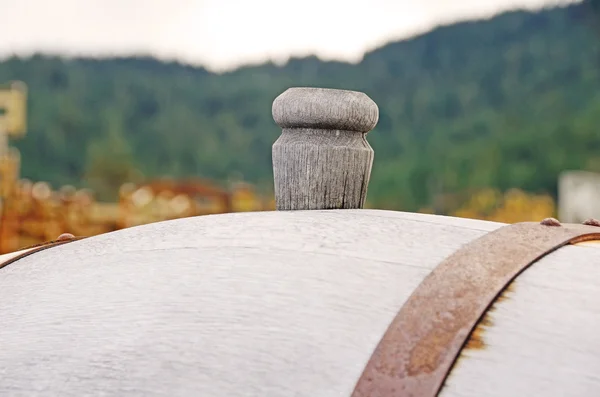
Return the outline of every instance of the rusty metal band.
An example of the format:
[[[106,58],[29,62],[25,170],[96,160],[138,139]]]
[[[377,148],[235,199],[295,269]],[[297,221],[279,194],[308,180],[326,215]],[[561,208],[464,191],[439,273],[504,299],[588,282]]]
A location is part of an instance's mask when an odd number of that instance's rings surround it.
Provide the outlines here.
[[[463,246],[438,265],[419,285],[400,310],[376,348],[354,390],[352,397],[432,397],[437,396],[461,351],[480,320],[499,295],[522,271],[545,255],[567,244],[600,239],[600,228],[594,226],[567,224],[550,226],[538,223],[525,222],[501,227]]]
[[[79,240],[86,238],[87,237],[71,237],[73,238],[66,239],[54,240],[39,244],[28,247],[9,254],[0,255],[0,269],[25,257],[31,255],[40,251],[44,250],[71,242]]]

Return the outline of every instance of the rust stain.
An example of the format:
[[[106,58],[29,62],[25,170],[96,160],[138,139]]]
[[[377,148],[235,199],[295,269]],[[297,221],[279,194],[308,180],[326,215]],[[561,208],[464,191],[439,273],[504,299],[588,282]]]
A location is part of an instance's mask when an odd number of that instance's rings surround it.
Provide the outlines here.
[[[486,345],[484,341],[484,335],[486,330],[494,325],[491,315],[496,309],[496,305],[508,299],[508,294],[514,292],[514,283],[511,283],[501,292],[492,305],[488,309],[471,334],[458,358],[459,360],[463,357],[463,353],[469,350],[482,350],[486,348]]]
[[[446,347],[451,341],[451,334],[448,330],[448,326],[440,325],[440,327],[435,328],[429,332],[414,348],[410,353],[409,358],[409,365],[407,369],[408,376],[414,376],[423,373],[431,373],[437,369],[441,361],[441,358]]]
[[[436,396],[459,358],[469,355],[470,349],[486,349],[486,332],[494,325],[493,316],[499,302],[509,299],[514,287],[510,284],[522,271],[545,255],[568,243],[596,240],[600,240],[600,230],[592,226],[567,224],[551,227],[534,223],[521,223],[506,226],[487,234],[457,250],[437,266],[421,283],[404,304],[386,331],[366,366],[353,391],[352,397],[399,395],[407,397],[431,397]],[[523,240],[527,244],[512,244]]]
[[[484,343],[483,335],[487,327],[492,327],[493,323],[488,313],[486,313],[475,329],[474,329],[466,343],[464,348],[463,348],[462,352],[469,350],[483,350],[486,346],[485,341]],[[461,355],[463,354],[459,355],[459,359],[463,356]]]
[[[514,293],[515,290],[514,285],[514,281],[507,285],[507,286],[499,295],[496,299],[490,310],[493,310],[496,303],[508,300],[508,296],[506,296],[510,293]]]

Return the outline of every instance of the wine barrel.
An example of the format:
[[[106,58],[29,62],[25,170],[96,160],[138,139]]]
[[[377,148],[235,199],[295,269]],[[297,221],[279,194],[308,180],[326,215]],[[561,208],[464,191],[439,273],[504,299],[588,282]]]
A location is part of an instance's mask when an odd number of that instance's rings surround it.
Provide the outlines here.
[[[162,222],[80,239],[64,233],[57,241],[0,257],[0,395],[12,396],[252,396],[447,397],[600,396],[600,342],[596,336],[600,315],[600,222],[591,219],[586,225],[562,224],[555,219],[512,225],[432,215],[363,209],[374,155],[365,137],[378,121],[377,105],[363,93],[315,88],[292,88],[273,102],[273,117],[283,132],[273,146],[274,185],[277,211],[213,215]]]
[[[23,257],[0,269],[1,369],[0,395],[225,396],[350,396],[380,341],[403,306],[431,272],[454,252],[504,226],[498,223],[422,214],[357,209],[349,210],[283,211],[213,215],[144,225],[54,246]],[[520,274],[480,321],[445,380],[439,396],[600,396],[600,343],[595,325],[600,322],[600,244],[586,242],[564,246],[546,255]]]

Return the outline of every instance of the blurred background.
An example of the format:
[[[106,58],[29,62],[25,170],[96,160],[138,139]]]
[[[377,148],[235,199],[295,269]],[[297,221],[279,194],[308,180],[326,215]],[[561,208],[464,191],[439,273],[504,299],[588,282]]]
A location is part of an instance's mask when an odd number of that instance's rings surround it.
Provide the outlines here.
[[[64,232],[86,236],[155,221],[203,214],[274,209],[271,146],[280,133],[271,116],[272,99],[291,86],[313,86],[358,90],[367,93],[380,107],[380,123],[368,137],[376,156],[368,194],[368,207],[459,216],[513,223],[555,216],[568,223],[600,216],[600,24],[598,1],[492,0],[303,0],[155,0],[0,0],[3,17],[0,27],[0,254],[51,239]]]

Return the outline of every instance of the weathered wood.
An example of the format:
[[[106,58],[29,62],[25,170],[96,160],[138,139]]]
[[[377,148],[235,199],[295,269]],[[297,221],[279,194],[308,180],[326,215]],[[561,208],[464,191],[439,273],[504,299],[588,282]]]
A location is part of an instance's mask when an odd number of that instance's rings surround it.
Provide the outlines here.
[[[600,343],[598,339],[598,326],[600,322],[600,270],[600,244],[583,243],[573,246],[567,246],[544,258],[517,278],[509,289],[487,314],[484,322],[477,331],[477,341],[468,345],[446,382],[441,397],[495,397],[560,396],[587,397],[600,395]]]
[[[378,211],[335,210],[243,213],[185,219],[142,226],[93,237],[37,253],[3,268],[0,275],[0,341],[1,395],[49,395],[76,396],[96,394],[162,396],[349,396],[371,353],[400,306],[434,265],[465,242],[497,226],[493,224],[449,218]]]
[[[177,220],[121,230],[56,247],[22,259],[0,270],[0,372],[0,395],[50,395],[73,396],[106,394],[128,396],[349,396],[374,349],[402,304],[430,271],[455,249],[503,224],[438,216],[371,210],[330,210],[225,214]],[[536,263],[514,282],[509,292],[495,306],[478,333],[478,339],[465,350],[442,392],[441,397],[550,396],[594,396],[600,394],[600,343],[595,332],[600,319],[600,246],[590,243],[562,248]]]
[[[566,245],[585,241],[600,240],[600,227],[580,224],[563,224],[552,217],[539,222],[526,222],[502,227],[464,245],[439,264],[435,268],[411,294],[386,332],[358,382],[352,397],[394,396],[396,391],[402,390],[402,395],[408,397],[436,397],[473,331],[496,300],[522,272],[548,254]]]
[[[351,209],[362,208],[364,204],[374,156],[372,149],[366,140],[366,135],[378,122],[378,107],[365,93],[351,91],[315,88],[290,88],[275,99],[272,110],[274,119],[282,129],[282,134],[274,144],[272,150],[276,205],[277,210]]]

